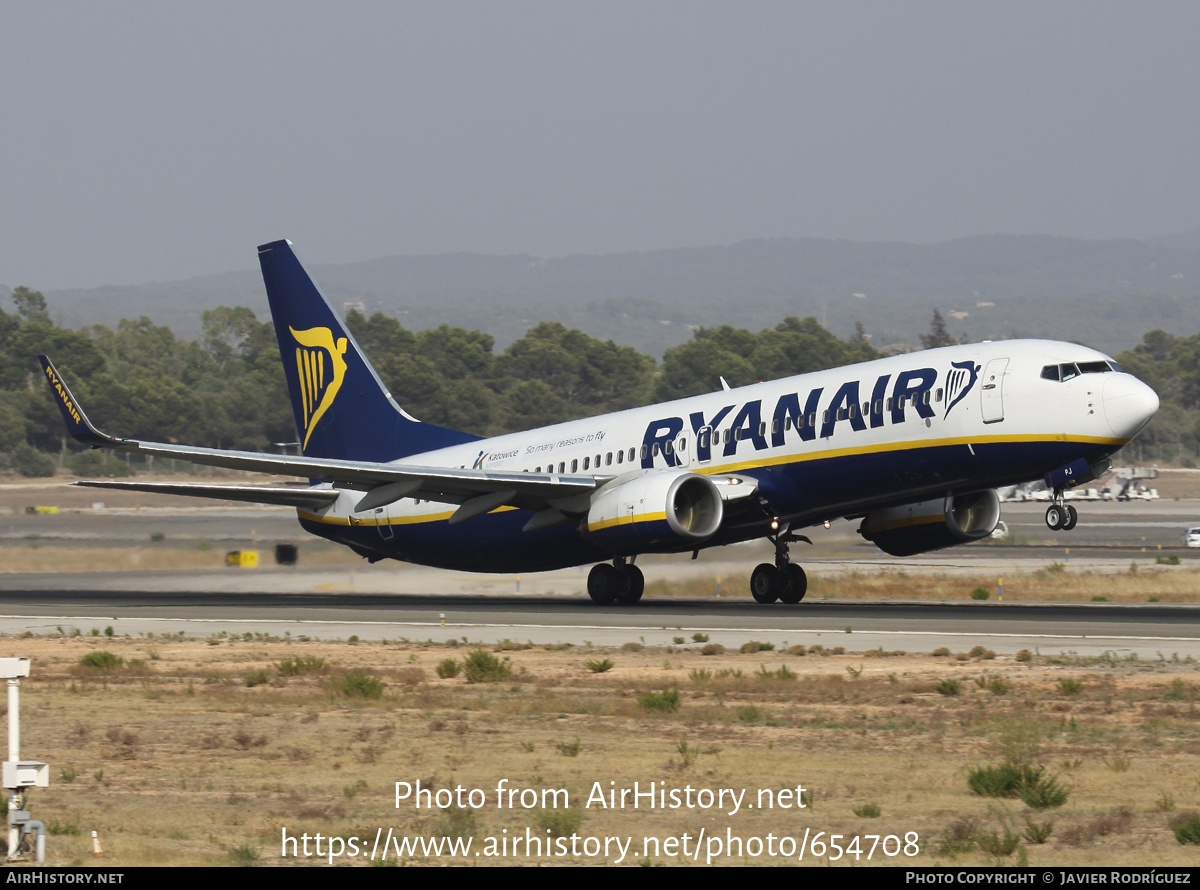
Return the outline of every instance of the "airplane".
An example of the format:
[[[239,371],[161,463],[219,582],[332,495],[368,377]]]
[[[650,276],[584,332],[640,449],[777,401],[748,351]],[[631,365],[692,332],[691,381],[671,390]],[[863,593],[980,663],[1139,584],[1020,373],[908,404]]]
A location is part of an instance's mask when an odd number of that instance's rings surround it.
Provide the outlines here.
[[[438,567],[481,572],[533,572],[593,563],[586,590],[595,603],[632,605],[640,600],[646,580],[634,560],[645,553],[686,553],[765,537],[775,546],[775,560],[753,569],[749,591],[758,603],[799,603],[808,589],[805,570],[790,559],[789,544],[812,541],[799,532],[840,517],[860,521],[859,534],[890,555],[907,556],[989,537],[1000,517],[996,488],[1044,478],[1054,497],[1045,518],[1050,529],[1074,529],[1079,515],[1063,492],[1109,472],[1111,455],[1141,432],[1160,406],[1157,394],[1102,353],[1078,344],[1041,340],[990,341],[927,350],[731,389],[682,399],[485,439],[416,420],[398,405],[286,239],[261,245],[258,252],[301,446],[299,455],[229,451],[112,437],[94,427],[47,356],[38,357],[70,433],[83,444],[240,470],[308,478],[304,487],[96,481],[78,485],[293,506],[304,530],[344,545],[372,562],[387,558]]]

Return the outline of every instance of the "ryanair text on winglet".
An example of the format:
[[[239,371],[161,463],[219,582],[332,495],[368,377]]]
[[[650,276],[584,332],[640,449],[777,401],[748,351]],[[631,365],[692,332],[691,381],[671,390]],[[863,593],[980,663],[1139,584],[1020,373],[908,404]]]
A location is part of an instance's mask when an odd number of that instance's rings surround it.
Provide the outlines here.
[[[53,389],[57,394],[62,404],[73,420],[77,423],[82,423],[82,419],[80,414],[69,397],[66,390],[50,367],[46,367],[45,372]]]

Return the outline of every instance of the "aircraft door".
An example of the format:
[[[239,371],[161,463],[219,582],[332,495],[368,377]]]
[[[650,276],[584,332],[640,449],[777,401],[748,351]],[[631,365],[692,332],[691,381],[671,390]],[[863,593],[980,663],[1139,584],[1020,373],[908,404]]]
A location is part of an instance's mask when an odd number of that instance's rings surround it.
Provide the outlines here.
[[[983,374],[981,393],[981,409],[983,423],[992,423],[1004,420],[1003,397],[1003,381],[1009,361],[1009,358],[994,358],[988,362]]]
[[[692,458],[690,450],[692,447],[692,437],[685,431],[675,440],[674,447],[678,460],[678,466],[688,466]]]
[[[393,540],[394,534],[392,526],[390,522],[390,505],[385,505],[372,511],[372,516],[375,520],[380,537],[384,540],[389,541]]]

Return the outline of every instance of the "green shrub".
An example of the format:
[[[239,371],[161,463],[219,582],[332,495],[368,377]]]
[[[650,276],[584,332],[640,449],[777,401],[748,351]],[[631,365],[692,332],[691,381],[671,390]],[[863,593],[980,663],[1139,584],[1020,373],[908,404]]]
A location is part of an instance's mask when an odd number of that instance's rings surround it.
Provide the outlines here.
[[[246,687],[251,688],[257,686],[270,684],[274,678],[271,672],[266,669],[258,669],[247,672],[244,676],[244,680]]]
[[[1068,678],[1059,679],[1058,688],[1061,693],[1068,695],[1076,695],[1082,692],[1084,688],[1083,682],[1076,678]]]
[[[534,812],[533,816],[534,822],[537,828],[555,838],[563,838],[578,834],[583,818],[582,810],[575,808],[555,809],[541,809]]]
[[[577,757],[581,749],[581,743],[578,737],[572,742],[561,742],[556,744],[557,749],[561,755],[568,757]]]
[[[441,815],[434,827],[434,832],[442,836],[460,838],[475,837],[480,831],[479,819],[475,810],[468,807],[450,807],[441,809]]]
[[[120,656],[105,650],[99,650],[85,654],[79,660],[80,666],[104,673],[110,673],[124,666],[124,659]]]
[[[507,658],[502,660],[486,650],[476,649],[470,652],[464,660],[464,671],[468,683],[480,683],[499,682],[511,675],[511,664]]]
[[[1033,653],[1027,649],[1022,649],[1016,654],[1015,659],[1017,662],[1026,663],[1031,661],[1033,657]]]
[[[878,818],[881,814],[881,807],[876,803],[870,802],[853,808],[854,814],[862,818]]]
[[[725,648],[722,644],[716,643],[710,643],[701,648],[701,655],[708,656],[721,654],[725,652]]]
[[[709,635],[702,633],[697,632],[692,635],[692,640],[697,643],[706,643],[710,640]]]
[[[614,662],[609,659],[602,660],[590,660],[585,663],[585,667],[590,671],[594,673],[606,673],[614,667]]]
[[[975,843],[984,852],[997,858],[1010,855],[1015,851],[1021,839],[1021,835],[1016,833],[1005,827],[1003,833],[991,830],[979,831],[975,837]]]
[[[1060,807],[1066,803],[1069,795],[1069,789],[1061,785],[1056,777],[1039,777],[1037,780],[1023,784],[1019,794],[1021,801],[1032,809],[1041,810]]]
[[[236,867],[257,867],[259,863],[260,854],[257,848],[252,847],[248,844],[243,844],[239,846],[227,848],[227,855],[232,865]]]
[[[970,593],[971,599],[981,601],[989,599],[990,593],[988,589],[980,586],[973,589]]]
[[[303,674],[324,671],[327,665],[323,658],[315,656],[299,656],[286,658],[279,662],[275,666],[280,675],[284,677],[298,676]]]
[[[1187,844],[1200,845],[1200,813],[1189,811],[1181,814],[1176,818],[1169,820],[1168,824],[1180,844]]]
[[[463,668],[460,662],[452,658],[447,658],[442,661],[436,666],[435,671],[438,677],[442,679],[449,679],[457,677]]]
[[[1041,781],[1044,768],[1005,762],[994,766],[988,766],[971,769],[968,774],[968,784],[972,791],[981,796],[1015,798],[1020,796],[1023,787]]]
[[[331,683],[333,691],[348,698],[360,698],[374,700],[381,699],[384,687],[383,681],[358,669],[348,671],[337,677]]]
[[[681,697],[678,689],[660,692],[650,691],[638,697],[637,701],[638,705],[649,711],[663,713],[671,713],[677,711],[681,702]]]
[[[947,678],[937,682],[935,686],[936,691],[943,696],[956,696],[960,694],[962,685],[960,679],[951,678]]]
[[[1030,843],[1039,845],[1045,843],[1051,835],[1054,825],[1054,820],[1049,820],[1040,823],[1036,822],[1026,817],[1025,822],[1026,826],[1023,834],[1026,840]]]

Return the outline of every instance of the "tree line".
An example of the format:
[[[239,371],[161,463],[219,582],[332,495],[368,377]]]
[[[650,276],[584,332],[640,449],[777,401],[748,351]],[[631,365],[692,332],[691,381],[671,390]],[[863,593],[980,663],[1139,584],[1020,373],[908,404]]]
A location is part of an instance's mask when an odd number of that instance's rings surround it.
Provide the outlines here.
[[[259,320],[251,309],[222,307],[203,312],[201,338],[186,340],[145,318],[72,330],[55,325],[41,293],[21,286],[12,292],[13,312],[0,307],[0,470],[28,476],[53,475],[62,465],[86,475],[128,475],[131,458],[81,449],[69,440],[35,359],[40,352],[51,356],[93,421],[103,429],[134,438],[255,451],[280,451],[297,438],[272,322]],[[737,386],[879,358],[860,325],[848,340],[840,339],[812,318],[790,318],[757,333],[727,325],[696,330],[690,341],[667,351],[660,363],[633,348],[598,339],[555,322],[541,322],[499,353],[490,334],[447,325],[414,333],[389,316],[350,311],[345,321],[399,404],[419,419],[485,436],[495,435],[712,391],[724,381]],[[1117,360],[1158,390],[1164,407],[1138,444],[1140,459],[1178,460],[1195,456],[1200,438],[1200,335],[1179,339],[1158,330]],[[936,310],[923,346],[953,342]]]

